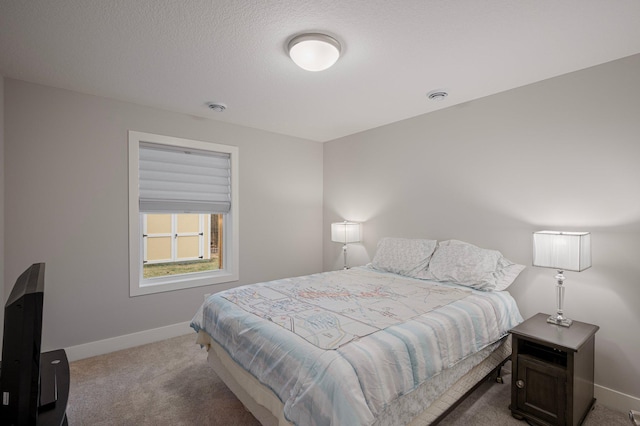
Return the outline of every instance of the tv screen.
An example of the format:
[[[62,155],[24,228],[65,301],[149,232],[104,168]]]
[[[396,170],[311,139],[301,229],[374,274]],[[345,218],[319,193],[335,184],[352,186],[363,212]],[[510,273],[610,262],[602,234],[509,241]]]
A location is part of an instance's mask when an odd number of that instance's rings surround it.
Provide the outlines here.
[[[17,280],[10,294],[5,306],[4,329],[2,353],[2,363],[0,373],[0,388],[2,396],[1,419],[3,425],[35,425],[37,420],[39,397],[40,363],[44,280],[45,263],[37,263],[28,268]]]

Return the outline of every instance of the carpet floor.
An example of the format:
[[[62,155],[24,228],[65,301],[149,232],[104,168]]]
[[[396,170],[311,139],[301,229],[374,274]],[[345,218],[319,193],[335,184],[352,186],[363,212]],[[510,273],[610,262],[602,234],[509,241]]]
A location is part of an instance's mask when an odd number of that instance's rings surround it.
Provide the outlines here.
[[[206,351],[195,344],[195,333],[108,354],[81,360],[70,363],[71,386],[67,411],[69,425],[166,425],[259,426],[257,420],[250,414],[217,376],[206,362]],[[485,383],[439,424],[446,426],[487,426],[504,425],[526,426],[526,422],[513,419],[508,408],[510,397],[510,375],[504,375],[505,384]],[[630,426],[626,414],[613,411],[597,403],[594,409],[587,418],[584,426]]]

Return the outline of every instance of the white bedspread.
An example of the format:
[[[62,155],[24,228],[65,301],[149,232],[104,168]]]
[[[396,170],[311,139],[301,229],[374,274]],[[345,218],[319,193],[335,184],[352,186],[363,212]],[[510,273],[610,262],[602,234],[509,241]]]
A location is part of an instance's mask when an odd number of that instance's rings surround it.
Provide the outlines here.
[[[392,295],[416,291],[412,286],[440,294],[449,292],[436,290],[450,287],[430,282],[410,279],[365,268],[357,268],[347,271],[338,271],[238,288],[210,296],[195,316],[191,325],[196,331],[203,330],[225,349],[233,359],[277,395],[283,403],[286,418],[296,425],[368,425],[393,400],[415,389],[423,382],[504,336],[509,329],[521,322],[522,318],[512,297],[506,292],[482,292],[456,289],[446,303],[436,302],[428,312],[408,314],[413,309],[403,303],[396,309],[409,319],[403,322],[394,321],[372,326],[379,330],[358,338],[353,337],[335,349],[323,349],[308,342],[305,338],[293,333],[262,311],[257,315],[239,307],[231,299],[247,304],[247,294],[262,294],[269,288],[282,295],[298,283],[311,279],[316,290],[344,290],[355,307],[363,306],[351,299],[367,280]],[[395,285],[406,286],[402,291],[388,291]],[[357,291],[349,287],[349,281],[360,283]],[[332,310],[322,315],[334,315],[336,307],[335,303]],[[329,283],[327,289],[320,287],[323,281]],[[335,341],[334,337],[326,338],[327,342]],[[319,309],[320,304],[313,304],[313,309]],[[341,305],[343,312],[349,305]],[[389,316],[379,315],[387,321]]]

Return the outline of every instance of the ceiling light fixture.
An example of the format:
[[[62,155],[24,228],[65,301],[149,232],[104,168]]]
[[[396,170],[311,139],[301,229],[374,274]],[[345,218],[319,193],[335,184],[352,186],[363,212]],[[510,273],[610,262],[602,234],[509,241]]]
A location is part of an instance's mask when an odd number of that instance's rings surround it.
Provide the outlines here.
[[[298,66],[308,71],[322,71],[332,66],[339,58],[341,51],[340,43],[335,39],[325,34],[313,33],[309,33],[296,36],[288,43],[288,51],[291,58]]]

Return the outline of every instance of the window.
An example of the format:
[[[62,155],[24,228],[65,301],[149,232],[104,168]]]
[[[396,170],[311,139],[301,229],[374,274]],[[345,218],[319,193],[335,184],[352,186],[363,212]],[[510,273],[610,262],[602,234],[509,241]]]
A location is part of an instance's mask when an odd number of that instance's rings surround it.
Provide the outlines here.
[[[132,296],[220,283],[238,280],[238,197],[237,178],[238,148],[230,146],[130,131],[129,136],[129,240],[130,262],[130,295]]]

